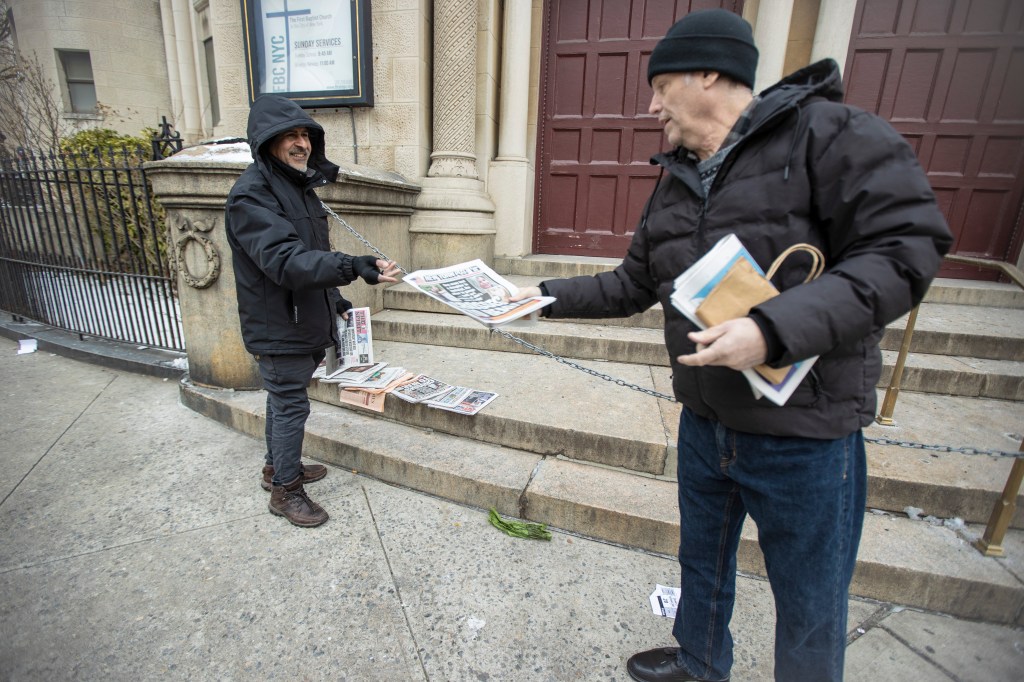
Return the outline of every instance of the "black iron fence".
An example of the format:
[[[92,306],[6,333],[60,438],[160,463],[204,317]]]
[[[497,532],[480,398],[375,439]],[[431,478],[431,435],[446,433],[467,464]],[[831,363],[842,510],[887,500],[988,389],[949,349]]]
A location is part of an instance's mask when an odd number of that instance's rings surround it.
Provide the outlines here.
[[[152,196],[143,166],[148,152],[123,148],[74,153],[19,152],[15,157],[0,159],[0,309],[25,318],[84,335],[173,350],[185,350],[180,318],[169,261],[163,210]]]

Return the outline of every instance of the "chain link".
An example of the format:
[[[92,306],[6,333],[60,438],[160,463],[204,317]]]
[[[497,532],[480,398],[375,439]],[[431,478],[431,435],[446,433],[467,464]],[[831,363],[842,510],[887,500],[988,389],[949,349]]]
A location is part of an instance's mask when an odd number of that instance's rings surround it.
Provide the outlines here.
[[[611,376],[574,362],[516,336],[505,330],[491,327],[491,331],[535,353],[553,360],[566,366],[603,380],[653,397],[671,402],[678,402],[674,397]],[[881,445],[891,445],[907,448],[972,455],[984,455],[1009,458],[1024,458],[1024,451],[1007,451],[969,447],[956,447],[944,445],[923,444],[911,441],[901,441],[884,438],[877,438],[865,436],[864,441]],[[334,211],[323,202],[322,207],[359,241],[380,258],[387,261],[392,260],[365,238]],[[396,264],[397,269],[408,276],[408,271]]]
[[[490,330],[536,353],[554,360],[567,366],[612,383],[658,398],[673,402],[677,402],[674,397],[619,379],[578,364],[535,345],[502,329],[493,328]]]
[[[322,207],[359,241],[368,248],[376,255],[380,258],[386,261],[391,261],[391,259],[370,242],[349,224],[345,220],[329,207],[325,203],[321,202]],[[396,263],[395,267],[406,276],[410,273]]]
[[[1006,451],[994,449],[985,449],[970,447],[957,447],[945,445],[926,444],[909,441],[902,441],[882,437],[878,438],[865,436],[864,441],[881,445],[890,445],[908,448],[930,451],[954,453],[972,455],[983,455],[1008,458],[1024,458],[1024,450],[1012,451]]]

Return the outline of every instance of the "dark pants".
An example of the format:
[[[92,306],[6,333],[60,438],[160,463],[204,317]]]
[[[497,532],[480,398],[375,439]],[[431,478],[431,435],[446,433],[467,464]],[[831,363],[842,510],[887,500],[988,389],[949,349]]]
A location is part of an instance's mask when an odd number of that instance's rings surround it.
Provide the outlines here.
[[[301,457],[305,423],[310,412],[307,389],[313,373],[324,356],[324,351],[315,354],[297,355],[260,355],[257,359],[267,396],[265,433],[267,448],[265,462],[275,468],[272,485],[281,485],[293,482],[301,473]]]
[[[738,432],[683,409],[679,430],[678,467],[681,540],[679,552],[682,592],[673,632],[681,647],[680,664],[702,679],[719,680],[728,678],[733,659],[729,626],[735,594],[736,556],[742,524],[748,513],[757,525],[759,540],[776,606],[775,679],[782,682],[839,681],[843,676],[849,584],[852,578],[866,505],[866,461],[863,437],[859,430],[839,440],[784,438]]]

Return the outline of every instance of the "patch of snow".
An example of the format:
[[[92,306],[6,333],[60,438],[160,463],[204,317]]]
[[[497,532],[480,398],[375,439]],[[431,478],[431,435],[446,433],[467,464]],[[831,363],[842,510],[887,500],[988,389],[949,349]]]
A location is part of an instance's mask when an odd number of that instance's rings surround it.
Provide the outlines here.
[[[202,145],[186,148],[172,156],[175,160],[234,162],[251,163],[253,160],[249,144],[241,141],[227,144]]]
[[[911,506],[904,507],[904,511],[911,520],[920,520],[920,516],[923,511],[922,509]]]

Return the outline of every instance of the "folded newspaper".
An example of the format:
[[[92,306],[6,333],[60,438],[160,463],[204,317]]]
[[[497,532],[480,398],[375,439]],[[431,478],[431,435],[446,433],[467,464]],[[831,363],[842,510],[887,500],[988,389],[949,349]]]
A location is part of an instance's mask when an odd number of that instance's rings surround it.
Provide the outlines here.
[[[496,327],[522,317],[539,310],[553,302],[555,298],[542,296],[509,303],[508,298],[518,293],[518,288],[495,272],[482,261],[477,260],[432,270],[419,270],[405,276],[403,280],[418,290],[470,317],[488,327]]]
[[[673,306],[702,330],[707,328],[698,315],[699,306],[738,261],[745,259],[757,274],[763,277],[764,273],[753,258],[735,235],[731,234],[722,239],[706,254],[692,266],[676,278],[671,299]],[[777,405],[784,405],[817,360],[815,356],[793,364],[779,382],[773,383],[752,368],[743,371],[757,398],[764,396]]]
[[[340,316],[336,316],[339,345],[337,352],[338,365],[342,367],[358,364],[363,365],[374,363],[373,355],[372,336],[370,317],[371,313],[370,308],[366,307],[350,308],[347,321]]]

